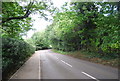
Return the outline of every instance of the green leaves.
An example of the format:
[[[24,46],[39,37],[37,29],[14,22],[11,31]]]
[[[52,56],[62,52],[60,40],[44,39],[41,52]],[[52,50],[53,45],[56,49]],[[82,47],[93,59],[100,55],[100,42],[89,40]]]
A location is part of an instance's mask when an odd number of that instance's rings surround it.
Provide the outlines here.
[[[72,10],[68,10],[63,12],[59,12],[54,16],[54,20],[52,25],[48,27],[49,31],[48,34],[49,36],[47,37],[50,42],[49,43],[54,47],[52,48],[64,51],[73,51],[83,49],[87,49],[85,50],[92,51],[102,53],[104,53],[99,55],[106,55],[110,54],[111,56],[115,56],[119,53],[118,51],[119,47],[120,49],[118,40],[120,39],[118,35],[120,22],[118,19],[118,16],[116,8],[117,7],[115,3],[113,6],[113,3],[88,3],[84,2],[86,3],[73,3],[72,7],[70,9]],[[112,13],[113,12],[115,13]]]
[[[22,36],[26,34],[26,32],[32,29],[32,23],[31,25],[32,20],[29,16],[30,14],[34,14],[39,13],[40,15],[40,17],[45,17],[43,18],[47,19],[47,14],[45,14],[45,11],[49,12],[52,11],[51,6],[54,10],[54,8],[51,4],[51,2],[30,2],[26,5],[20,4],[22,3],[14,2],[3,2],[2,7],[2,26],[4,31],[2,35],[4,37],[9,37],[17,39],[22,39]],[[28,3],[26,2],[21,2],[24,3]]]
[[[14,70],[12,69],[15,69],[21,66],[21,64],[23,64],[29,56],[30,56],[35,52],[35,48],[30,45],[27,43],[23,41],[10,38],[2,38],[2,66],[3,78],[6,79],[7,77],[6,76]]]
[[[46,37],[45,32],[35,32],[31,38],[27,40],[26,41],[30,44],[36,47],[36,50],[46,49],[49,48],[48,40],[46,40]]]
[[[18,39],[22,39],[21,33],[24,33],[30,30],[32,25],[30,24],[31,22],[31,18],[26,18],[28,19],[18,20],[13,20],[3,23],[2,26],[4,31],[2,35],[2,37],[9,37]],[[3,8],[2,20],[5,21],[9,18],[11,17],[15,17],[22,16],[25,14],[23,7],[21,6],[16,2],[3,2],[2,8]]]

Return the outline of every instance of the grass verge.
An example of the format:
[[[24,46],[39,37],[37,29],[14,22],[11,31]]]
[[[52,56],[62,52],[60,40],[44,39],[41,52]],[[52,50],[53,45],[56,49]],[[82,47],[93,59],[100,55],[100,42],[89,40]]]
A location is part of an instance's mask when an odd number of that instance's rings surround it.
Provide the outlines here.
[[[53,49],[52,51],[57,52],[55,53],[60,53],[61,54],[70,56],[80,59],[85,60],[96,63],[105,65],[110,66],[117,68],[119,68],[120,69],[118,66],[119,64],[119,58],[115,58],[107,56],[106,57],[102,57],[97,53],[89,52],[84,50],[71,52],[65,52],[58,50]]]

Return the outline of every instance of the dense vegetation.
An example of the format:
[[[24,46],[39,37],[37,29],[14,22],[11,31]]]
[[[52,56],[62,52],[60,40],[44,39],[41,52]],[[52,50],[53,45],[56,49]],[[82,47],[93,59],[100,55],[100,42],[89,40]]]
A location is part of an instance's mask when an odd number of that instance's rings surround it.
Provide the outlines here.
[[[49,3],[41,2],[28,2],[28,3],[26,2],[26,5],[23,6],[19,5],[23,3],[12,2],[3,2],[2,5],[2,29],[1,29],[3,33],[2,34],[1,36],[4,37],[9,37],[17,39],[22,39],[22,36],[26,35],[27,31],[31,30],[32,28],[33,30],[31,22],[33,21],[30,16],[32,14],[34,14],[39,13],[40,15],[40,17],[45,17],[43,18],[47,19],[46,14],[43,12],[48,11],[50,12],[51,10],[48,4]],[[23,4],[24,3],[25,3],[24,1]]]
[[[36,47],[30,43],[29,45],[27,42],[21,37],[25,35],[26,35],[29,30],[33,29],[32,26],[31,22],[33,21],[30,16],[32,14],[40,13],[40,17],[45,17],[43,18],[47,19],[46,14],[43,12],[46,11],[50,12],[51,10],[49,6],[50,5],[52,6],[50,2],[49,3],[45,2],[2,2],[2,13],[0,13],[0,17],[2,17],[2,22],[0,22],[1,25],[2,23],[2,29],[0,26],[0,31],[2,31],[1,37],[2,41],[2,71],[3,79],[8,79],[10,76],[12,74],[35,52],[35,49]]]
[[[49,44],[52,45],[52,48],[63,51],[74,51],[83,49],[90,52],[94,52],[99,53],[100,56],[103,57],[109,56],[114,57],[118,57],[118,56],[120,52],[119,48],[120,48],[119,38],[119,34],[120,22],[119,18],[120,12],[120,3],[118,2],[111,3],[109,2],[100,3],[96,2],[86,2],[80,3],[76,2],[78,3],[72,3],[70,8],[68,9],[65,8],[65,5],[64,7],[65,9],[61,12],[57,12],[55,16],[54,15],[54,20],[52,24],[47,28],[45,32],[46,32]]]
[[[97,54],[95,55],[99,54],[99,57],[111,57],[116,58],[118,57],[120,52],[119,51],[120,47],[119,38],[120,40],[119,35],[118,33],[120,32],[119,27],[120,29],[120,22],[119,18],[120,12],[120,3],[118,2],[78,2],[74,3],[72,2],[68,8],[67,4],[66,4],[62,7],[62,11],[56,10],[55,14],[53,17],[53,23],[47,27],[45,31],[41,32],[36,32],[32,37],[32,39],[28,39],[34,41],[34,44],[39,46],[40,47],[45,46],[45,47],[49,46],[48,47],[52,46],[53,49],[56,49],[61,51],[65,51],[67,52],[72,51],[83,50],[95,53]]]
[[[31,38],[26,40],[26,42],[27,42],[33,46],[37,47],[36,48],[36,50],[38,50],[49,49],[50,47],[46,38],[45,39],[45,35],[44,31],[42,32],[35,32]]]
[[[37,2],[28,2],[28,4],[24,5],[19,5],[22,3],[14,2],[3,2],[2,5],[2,14],[0,14],[0,18],[2,15],[2,21],[0,24],[2,24],[2,28],[0,28],[2,32],[1,36],[2,38],[2,53],[3,59],[2,57],[3,63],[3,76],[5,76],[9,74],[12,69],[16,68],[22,64],[23,64],[26,59],[32,54],[33,54],[35,50],[35,46],[37,50],[44,49],[52,47],[54,49],[61,51],[68,52],[81,50],[88,51],[90,55],[91,54],[90,52],[94,53],[94,56],[104,57],[108,57],[109,56],[113,58],[117,58],[119,56],[120,52],[120,44],[119,39],[120,39],[119,35],[120,29],[120,2],[73,2],[68,6],[67,2],[62,8],[61,11],[53,7],[51,2],[39,2],[35,1]],[[21,37],[24,36],[29,30],[33,29],[32,26],[31,22],[33,21],[30,16],[30,14],[34,14],[39,13],[40,17],[44,17],[47,21],[47,14],[44,12],[53,12],[53,19],[52,24],[47,27],[45,31],[41,32],[36,32],[31,38],[24,41],[25,40]]]
[[[27,59],[29,57],[35,52],[35,47],[34,47],[23,41],[14,39],[12,38],[2,38],[2,63],[3,67],[2,65],[3,70],[2,68],[3,73],[2,74],[4,79],[6,75],[7,77],[8,73],[9,73],[15,69],[21,66]]]

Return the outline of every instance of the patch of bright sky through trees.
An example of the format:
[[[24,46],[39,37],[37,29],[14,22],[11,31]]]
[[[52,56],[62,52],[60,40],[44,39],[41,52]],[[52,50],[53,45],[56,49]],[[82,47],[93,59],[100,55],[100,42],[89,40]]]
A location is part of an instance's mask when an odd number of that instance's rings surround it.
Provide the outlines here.
[[[30,15],[34,21],[32,22],[33,26],[33,28],[36,30],[32,30],[28,31],[26,36],[23,36],[24,40],[25,39],[29,38],[35,33],[33,32],[44,31],[47,26],[53,23],[49,21],[47,21],[43,18],[42,17],[41,19],[39,14],[33,14],[31,15]],[[60,9],[65,3],[66,2],[72,2],[70,1],[79,2],[83,2],[83,0],[49,0],[52,1],[54,6]],[[111,0],[96,0],[97,1],[101,1],[99,2],[103,1],[101,2],[106,2],[110,1],[111,3]],[[51,14],[50,16],[48,12],[44,12],[48,14],[48,18],[52,19],[50,18],[52,18]],[[113,3],[115,1],[116,2],[120,0],[112,0]],[[89,0],[84,0],[84,3],[86,1],[87,2],[91,1]],[[24,3],[22,3],[22,5],[27,5]],[[94,3],[95,0],[90,0],[93,1]],[[45,1],[49,1],[47,0],[42,0]],[[39,1],[40,0],[38,0],[38,1]],[[100,6],[99,5],[99,7],[100,7]]]
[[[43,18],[39,18],[39,14],[32,14],[30,15],[34,21],[32,22],[33,26],[33,28],[36,30],[32,30],[28,31],[26,36],[23,36],[24,39],[30,38],[34,33],[34,32],[43,31],[44,31],[47,26],[53,23],[49,21],[47,21]],[[50,0],[52,1],[54,6],[60,9],[65,3],[66,2],[68,2],[68,0]],[[50,16],[48,12],[44,12],[47,13],[49,15],[48,18],[52,18],[51,14]],[[22,5],[27,5],[24,3],[22,3]]]

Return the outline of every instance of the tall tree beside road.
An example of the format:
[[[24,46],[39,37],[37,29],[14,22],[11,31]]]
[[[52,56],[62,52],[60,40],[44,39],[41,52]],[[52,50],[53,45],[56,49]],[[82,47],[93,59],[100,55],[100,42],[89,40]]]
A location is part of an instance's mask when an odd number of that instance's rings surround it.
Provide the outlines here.
[[[119,38],[118,34],[120,25],[119,15],[119,2],[82,2],[84,3],[74,2],[76,3],[72,3],[70,9],[66,9],[66,12],[64,9],[64,12],[59,12],[54,16],[54,20],[52,25],[51,25],[46,29],[46,33],[48,30],[49,34],[49,37],[47,37],[50,42],[50,43],[54,49],[56,49],[64,51],[73,51],[77,50],[84,49],[88,51],[91,51],[100,53],[101,56],[107,56],[105,55],[117,57],[119,53],[120,44],[119,42]]]
[[[21,7],[21,3],[15,2],[3,2],[2,5],[2,28],[3,26],[2,31],[3,31],[2,36],[5,37],[9,37],[14,38],[21,39],[22,36],[26,34],[25,33],[31,29],[32,29],[32,23],[31,25],[32,20],[31,19],[30,14],[34,14],[39,13],[40,15],[40,17],[45,17],[43,18],[47,19],[46,17],[47,15],[43,12],[46,11],[50,11],[48,12],[52,11],[50,5],[52,6],[51,3],[43,2],[30,2],[26,5],[24,6],[22,5]]]

